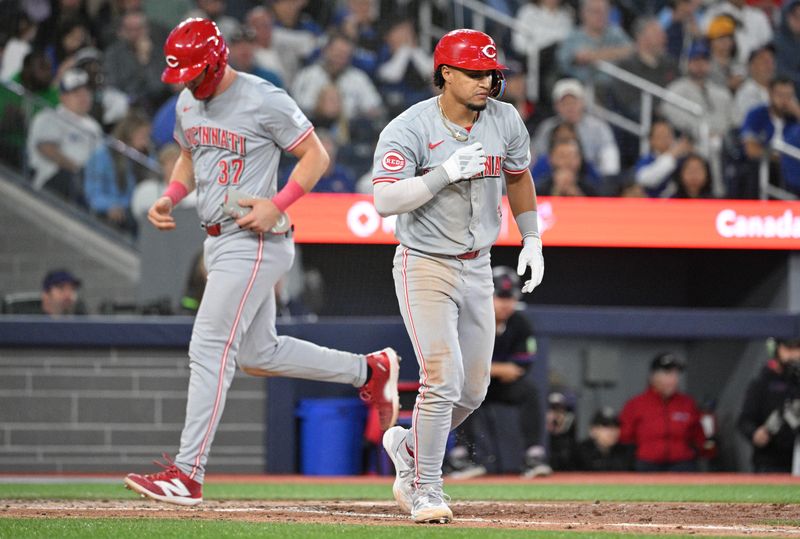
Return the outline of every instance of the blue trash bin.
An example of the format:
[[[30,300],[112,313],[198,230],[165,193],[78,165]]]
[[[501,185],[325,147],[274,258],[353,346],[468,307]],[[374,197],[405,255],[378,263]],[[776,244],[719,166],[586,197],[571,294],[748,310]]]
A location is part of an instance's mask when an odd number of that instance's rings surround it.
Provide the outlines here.
[[[299,402],[296,414],[300,421],[301,471],[304,475],[356,475],[362,473],[362,458],[363,440],[367,411],[365,404],[359,398],[327,398],[323,399],[304,399]]]

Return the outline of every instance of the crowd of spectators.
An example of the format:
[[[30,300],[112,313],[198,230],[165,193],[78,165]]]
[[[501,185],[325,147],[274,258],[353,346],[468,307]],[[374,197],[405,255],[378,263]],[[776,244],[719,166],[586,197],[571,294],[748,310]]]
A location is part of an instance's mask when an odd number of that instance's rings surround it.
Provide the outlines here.
[[[123,169],[113,155],[93,151],[104,135],[131,136],[129,126],[146,117],[151,134],[146,144],[139,138],[133,147],[156,164],[157,151],[170,142],[178,89],[159,81],[164,60],[160,49],[169,29],[186,16],[213,18],[230,45],[230,65],[286,89],[315,123],[337,160],[320,189],[336,192],[368,190],[372,152],[382,125],[413,103],[433,95],[431,43],[420,43],[416,22],[422,0],[403,2],[376,0],[341,0],[335,3],[306,0],[180,0],[164,5],[153,0],[19,0],[6,4],[0,32],[0,79],[17,83],[39,98],[31,108],[6,88],[0,88],[0,159],[14,166],[27,165],[33,188],[52,190],[125,230],[133,230],[129,194],[146,175]],[[503,62],[509,65],[507,100],[517,107],[532,136],[532,173],[541,193],[560,196],[758,197],[758,164],[765,158],[774,184],[800,195],[800,163],[775,152],[770,144],[776,140],[800,146],[797,91],[800,86],[800,0],[761,2],[738,0],[658,0],[642,2],[603,0],[507,0],[490,4],[521,22],[530,34],[492,23],[485,29],[497,39]],[[641,91],[596,69],[599,61],[606,61],[701,106],[699,116],[667,102],[654,102],[649,149],[639,145],[639,138],[593,115],[593,101],[637,123],[642,119]],[[429,2],[436,26],[451,28],[457,20],[449,3]],[[105,184],[104,201],[98,202],[100,177]],[[111,185],[115,185],[113,206],[107,206]]]

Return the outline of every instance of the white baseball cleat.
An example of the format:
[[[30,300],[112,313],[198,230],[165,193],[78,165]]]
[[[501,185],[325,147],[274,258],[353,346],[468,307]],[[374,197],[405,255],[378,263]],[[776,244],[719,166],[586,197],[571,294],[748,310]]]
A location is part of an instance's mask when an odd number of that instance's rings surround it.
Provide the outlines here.
[[[423,485],[415,490],[413,496],[412,519],[417,523],[431,523],[446,524],[452,521],[453,514],[447,503],[451,498],[443,493],[441,485],[435,484],[433,485]]]
[[[394,497],[403,512],[410,513],[412,509],[412,500],[414,473],[414,460],[408,453],[405,442],[406,438],[407,430],[399,425],[391,428],[384,433],[382,442],[384,448],[394,465],[396,472],[396,478],[393,485],[393,493]]]

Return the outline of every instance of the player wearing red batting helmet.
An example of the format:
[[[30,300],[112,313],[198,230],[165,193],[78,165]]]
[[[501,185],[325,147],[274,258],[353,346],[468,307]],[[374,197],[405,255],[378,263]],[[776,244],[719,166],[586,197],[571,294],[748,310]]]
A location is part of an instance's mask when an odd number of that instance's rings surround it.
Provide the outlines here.
[[[488,35],[482,32],[470,29],[458,29],[445,34],[436,45],[434,52],[434,80],[437,86],[441,88],[445,84],[439,67],[446,66],[468,71],[493,71],[492,87],[490,91],[490,97],[498,98],[503,95],[505,88],[505,80],[501,70],[508,68],[497,61],[498,50],[493,39]]]
[[[166,83],[185,83],[197,100],[205,100],[211,98],[225,73],[228,56],[228,48],[216,24],[208,19],[190,18],[180,23],[169,35],[163,48],[167,65],[160,78]]]

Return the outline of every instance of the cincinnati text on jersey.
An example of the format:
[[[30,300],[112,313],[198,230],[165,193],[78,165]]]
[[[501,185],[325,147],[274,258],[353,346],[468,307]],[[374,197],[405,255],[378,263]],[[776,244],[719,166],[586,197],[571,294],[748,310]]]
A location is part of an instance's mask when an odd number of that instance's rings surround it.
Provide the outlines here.
[[[458,180],[457,182],[490,177],[495,177],[499,179],[502,168],[503,156],[497,156],[489,155],[486,159],[483,172],[475,175],[467,179]],[[428,168],[420,171],[420,175],[424,174],[430,171],[432,169]]]
[[[246,154],[246,137],[237,133],[225,129],[208,126],[196,126],[184,130],[184,135],[192,148],[200,146],[209,146],[224,149],[240,155],[244,157]]]

